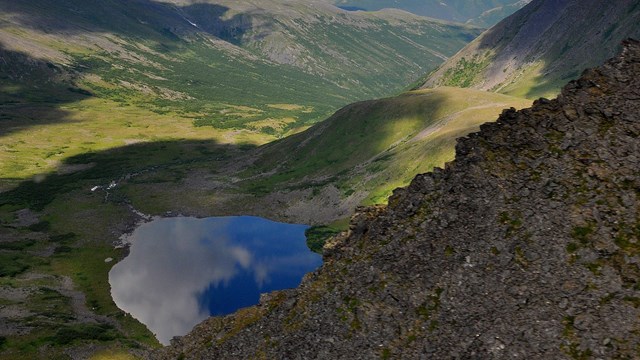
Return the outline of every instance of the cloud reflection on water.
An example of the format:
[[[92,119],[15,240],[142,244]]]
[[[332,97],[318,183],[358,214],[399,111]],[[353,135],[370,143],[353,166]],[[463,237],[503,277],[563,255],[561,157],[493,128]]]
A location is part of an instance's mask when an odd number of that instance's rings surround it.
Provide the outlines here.
[[[163,344],[167,344],[172,337],[185,334],[197,324],[212,314],[223,314],[257,302],[259,293],[296,286],[305,273],[312,271],[321,264],[320,256],[309,251],[303,238],[306,226],[277,223],[259,218],[245,216],[199,219],[182,217],[178,218],[156,219],[137,228],[131,236],[132,245],[128,256],[113,267],[109,275],[113,299],[117,305],[149,327]]]

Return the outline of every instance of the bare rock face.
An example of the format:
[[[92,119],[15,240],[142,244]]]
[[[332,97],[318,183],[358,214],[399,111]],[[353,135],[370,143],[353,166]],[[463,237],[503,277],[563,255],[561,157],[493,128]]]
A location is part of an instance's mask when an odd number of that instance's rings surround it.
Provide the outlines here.
[[[299,288],[264,296],[260,305],[223,318],[212,318],[199,325],[191,334],[174,340],[171,346],[155,354],[154,358],[276,358],[280,359],[335,358],[463,358],[468,359],[507,358],[635,358],[640,356],[640,133],[640,42],[627,40],[620,55],[599,68],[585,71],[579,80],[570,82],[556,100],[539,99],[530,110],[505,110],[497,122],[483,125],[480,131],[458,141],[456,160],[441,170],[416,176],[409,187],[396,190],[387,207],[360,209],[353,219],[350,230],[328,243],[323,268],[307,277]]]

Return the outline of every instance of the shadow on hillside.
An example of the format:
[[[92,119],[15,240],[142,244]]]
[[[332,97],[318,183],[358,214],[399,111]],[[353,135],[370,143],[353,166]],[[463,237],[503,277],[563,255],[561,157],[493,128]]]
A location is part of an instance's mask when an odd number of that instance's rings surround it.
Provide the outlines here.
[[[38,210],[42,209],[59,195],[78,189],[90,189],[94,186],[108,186],[111,182],[131,178],[131,183],[143,178],[156,178],[162,181],[178,181],[185,173],[199,169],[213,170],[228,164],[241,156],[251,156],[256,161],[248,169],[247,177],[252,179],[243,184],[256,193],[267,193],[281,186],[322,186],[345,176],[352,169],[364,166],[387,166],[393,158],[388,151],[405,138],[431,126],[438,112],[448,105],[446,98],[439,94],[424,96],[407,94],[400,97],[360,102],[344,107],[327,120],[302,132],[257,148],[251,145],[234,145],[220,144],[214,141],[171,141],[140,143],[100,152],[82,154],[65,160],[58,170],[69,168],[83,170],[64,175],[53,172],[34,177],[42,181],[24,181],[12,190],[0,194],[0,204],[13,204]],[[137,176],[146,174],[159,176]]]
[[[229,8],[221,5],[202,2],[181,6],[160,0],[129,0],[97,1],[73,0],[59,1],[22,0],[20,1],[7,1],[0,3],[0,12],[8,14],[20,25],[46,34],[59,33],[70,35],[80,35],[93,32],[108,32],[126,37],[141,38],[165,38],[173,41],[180,40],[182,35],[195,32],[204,32],[238,45],[250,24],[245,14],[238,14],[225,18]]]
[[[67,174],[61,174],[57,171],[36,176],[31,180],[23,181],[14,189],[0,193],[0,206],[5,205],[25,206],[35,210],[41,210],[58,196],[74,190],[85,188],[88,193],[92,187],[97,186],[107,187],[113,182],[119,183],[133,179],[140,175],[152,174],[163,171],[177,174],[175,179],[166,179],[162,181],[178,181],[185,168],[192,169],[197,163],[199,168],[213,169],[219,164],[254,148],[254,145],[236,145],[222,144],[209,140],[193,141],[166,141],[135,144],[99,152],[82,154],[66,159],[58,170],[71,168],[85,169]]]
[[[539,60],[543,67],[527,95],[528,98],[534,98],[552,89],[557,89],[571,80],[578,78],[583,70],[600,65],[605,61],[614,56],[621,50],[621,42],[628,37],[640,37],[640,28],[636,25],[640,19],[640,2],[628,2],[614,6],[598,0],[584,1],[534,1],[487,31],[482,38],[479,47],[479,54],[498,48],[501,55],[493,61],[504,70],[512,59],[528,62]]]
[[[31,29],[44,36],[57,34],[58,37],[82,35],[107,32],[117,34],[124,38],[136,38],[158,44],[161,52],[179,48],[184,36],[196,33],[207,33],[238,45],[251,22],[245,15],[239,14],[224,20],[229,8],[214,4],[196,3],[180,7],[166,2],[150,0],[118,0],[106,2],[77,0],[58,1],[23,0],[19,1],[0,1],[0,19],[7,19],[11,21],[0,21],[0,28],[22,27]],[[18,131],[23,131],[33,126],[70,121],[68,112],[60,109],[61,105],[79,101],[92,95],[74,84],[85,71],[94,72],[100,67],[108,68],[112,65],[106,61],[91,61],[69,58],[69,64],[63,65],[40,59],[24,53],[8,49],[8,44],[0,43],[0,137]],[[20,45],[30,47],[28,43]],[[74,46],[71,41],[67,46]],[[9,34],[15,30],[8,29]]]
[[[8,50],[0,42],[0,138],[13,132],[25,130],[33,126],[70,121],[68,112],[60,109],[59,106],[68,103],[79,101],[86,98],[92,94],[75,86],[69,73],[59,66],[52,63],[30,57],[19,52]]]
[[[266,184],[272,187],[277,182],[288,182],[295,183],[305,179],[304,184],[316,183],[316,185],[326,184],[346,175],[353,169],[369,167],[375,172],[382,169],[393,162],[392,150],[420,132],[428,129],[445,116],[441,113],[450,112],[451,101],[441,92],[433,92],[425,95],[406,93],[396,97],[352,103],[335,112],[332,116],[304,131],[262,146],[257,153],[258,158],[249,170],[254,175],[271,174],[267,177],[257,177],[254,182],[257,186]],[[275,173],[271,173],[275,169],[279,170]]]

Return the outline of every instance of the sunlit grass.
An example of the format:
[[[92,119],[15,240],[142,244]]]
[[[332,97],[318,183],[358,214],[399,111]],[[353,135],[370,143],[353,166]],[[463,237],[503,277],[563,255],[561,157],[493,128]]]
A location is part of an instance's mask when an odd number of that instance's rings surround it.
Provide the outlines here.
[[[416,97],[414,106],[424,106],[429,96],[440,95],[438,101],[429,105],[440,107],[430,122],[423,123],[424,126],[420,132],[411,134],[405,141],[392,148],[387,149],[383,156],[374,159],[370,166],[360,171],[366,186],[371,191],[364,203],[373,204],[386,202],[393,189],[407,185],[416,174],[430,171],[435,167],[443,167],[445,163],[454,159],[456,139],[479,130],[480,125],[488,121],[494,121],[503,109],[511,107],[522,108],[530,105],[531,101],[497,94],[466,89],[450,88],[442,88],[434,90],[424,90],[412,93],[426,98]],[[352,182],[347,182],[355,188],[359,185]]]
[[[301,110],[312,111],[313,109],[301,105],[293,104],[267,104],[268,107],[276,109],[293,111],[297,110]]]
[[[11,120],[5,121],[3,125],[8,128],[14,126],[21,129],[0,136],[0,172],[3,178],[27,179],[39,174],[53,172],[57,170],[65,171],[61,164],[71,157],[85,153],[102,151],[113,148],[144,142],[194,140],[209,140],[224,144],[243,143],[259,145],[274,139],[274,137],[259,131],[226,129],[221,130],[210,127],[194,127],[191,119],[178,114],[159,114],[133,106],[123,106],[108,100],[92,98],[75,103],[60,106],[58,111],[51,111],[47,107],[31,106],[22,106],[13,113],[11,108],[3,111],[14,116]],[[36,125],[29,126],[34,121]]]
[[[522,108],[529,105],[531,101],[494,93],[449,87],[412,91],[396,97],[355,104],[339,112],[326,122],[307,131],[264,148],[260,161],[240,175],[245,177],[258,176],[242,183],[242,191],[261,194],[288,187],[304,187],[305,178],[309,185],[316,179],[326,179],[342,190],[344,197],[358,191],[366,192],[365,204],[385,203],[392,190],[398,187],[407,185],[416,174],[429,171],[453,159],[456,139],[478,129],[480,124],[495,120],[504,108]],[[268,173],[268,176],[260,177],[259,173]]]
[[[508,83],[496,90],[504,94],[512,96],[531,99],[535,99],[540,97],[553,98],[557,95],[562,84],[566,83],[566,81],[559,81],[551,82],[545,79],[543,71],[545,69],[545,65],[544,61],[538,61],[536,64],[526,67],[524,71],[517,75]]]
[[[104,350],[92,355],[88,360],[134,360],[138,359],[138,358],[123,350]]]

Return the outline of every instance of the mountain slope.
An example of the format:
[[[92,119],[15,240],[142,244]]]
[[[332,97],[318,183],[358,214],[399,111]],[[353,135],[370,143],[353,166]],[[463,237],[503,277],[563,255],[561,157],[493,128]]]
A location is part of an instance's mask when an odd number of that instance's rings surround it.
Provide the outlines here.
[[[615,54],[621,40],[627,37],[640,37],[640,29],[637,25],[640,20],[640,3],[635,0],[623,0],[612,3],[594,0],[582,1],[534,0],[518,12],[488,30],[441,66],[438,70],[429,76],[422,87],[431,87],[443,85],[467,87],[532,98],[554,95],[566,81],[577,77],[582,69],[596,65]]]
[[[324,224],[347,217],[358,204],[384,203],[394,188],[408,184],[415,174],[440,166],[453,158],[455,139],[477,129],[481,124],[494,118],[506,107],[522,108],[529,105],[530,101],[469,89],[439,88],[408,92],[396,97],[360,102],[346,106],[328,119],[302,132],[262,146],[230,159],[215,171],[195,171],[176,184],[161,183],[162,188],[150,189],[144,178],[153,179],[157,174],[142,176],[134,183],[123,185],[136,207],[145,212],[157,212],[157,208],[190,213],[200,208],[205,208],[208,214],[250,213],[297,223]],[[208,167],[197,163],[189,165],[191,169]],[[154,194],[153,199],[149,199],[150,192]]]
[[[222,163],[259,145],[301,130],[352,100],[397,93],[427,69],[438,64],[477,34],[477,29],[391,11],[372,14],[354,14],[310,1],[236,1],[64,0],[0,0],[0,359],[131,358],[159,344],[148,329],[114,305],[107,276],[110,268],[128,252],[117,244],[119,236],[133,229],[140,218],[133,206],[152,210],[155,214],[170,211],[153,205],[187,191],[202,194],[202,188],[170,190],[193,173],[210,174]],[[188,205],[206,214],[213,196],[205,190],[204,197]]]
[[[281,0],[254,2],[214,1],[84,1],[0,0],[0,141],[10,150],[0,153],[0,189],[12,188],[19,181],[54,170],[56,165],[76,155],[142,142],[208,138],[224,144],[259,145],[302,130],[327,117],[340,107],[357,100],[397,94],[427,71],[434,68],[479,33],[477,29],[390,11],[372,14],[353,14],[322,3]]]
[[[602,67],[585,72],[582,78],[567,85],[558,99],[537,101],[531,109],[504,112],[497,122],[481,126],[481,131],[458,141],[456,160],[444,169],[416,176],[409,187],[395,191],[388,207],[368,208],[353,217],[350,230],[327,245],[323,268],[307,277],[298,289],[266,295],[261,305],[243,310],[229,317],[208,319],[187,336],[176,340],[154,358],[222,358],[226,357],[313,358],[418,358],[422,356],[437,358],[589,358],[632,358],[638,355],[640,320],[638,307],[640,272],[638,265],[640,233],[640,179],[636,170],[640,167],[640,108],[637,91],[640,87],[640,42],[628,41],[622,54]]]
[[[72,112],[77,106],[92,106],[95,110],[92,118],[77,118],[58,124],[45,123],[50,114],[45,108],[31,114],[44,123],[4,136],[7,151],[0,153],[0,164],[15,171],[16,151],[39,171],[33,181],[17,181],[14,189],[0,192],[0,270],[6,275],[0,287],[0,301],[10,305],[0,310],[0,320],[15,325],[1,334],[7,340],[1,349],[3,358],[54,358],[69,354],[78,358],[88,358],[88,346],[93,351],[113,348],[133,353],[157,344],[151,333],[116,307],[110,295],[107,274],[114,262],[105,263],[104,258],[122,259],[128,251],[119,247],[118,236],[135,228],[140,212],[162,216],[177,214],[204,216],[249,214],[298,223],[323,224],[349,216],[357,204],[385,201],[394,186],[407,185],[416,172],[427,171],[453,158],[455,139],[477,129],[480,124],[495,117],[505,107],[523,107],[529,103],[520,99],[468,89],[440,88],[410,92],[397,97],[348,105],[328,120],[298,134],[258,148],[229,144],[215,132],[204,132],[169,115],[160,117],[152,113],[93,98],[65,106],[60,110]],[[157,135],[142,141],[118,145],[118,139],[135,139],[138,133]],[[89,332],[85,338],[69,343],[69,334]],[[53,171],[42,171],[40,167],[44,161],[52,163]],[[105,146],[108,150],[86,151],[89,146]],[[68,154],[79,153],[61,161],[60,153]],[[56,143],[55,152],[46,149]],[[51,303],[61,305],[50,310]],[[175,140],[181,135],[189,138]]]
[[[371,11],[389,8],[396,8],[411,12],[420,15],[447,20],[461,22],[466,22],[481,26],[490,26],[516,11],[531,0],[445,0],[441,1],[431,0],[426,1],[422,0],[395,1],[385,0],[338,0],[333,2],[342,8],[354,10],[366,10]]]
[[[239,146],[220,141],[217,133],[203,132],[170,116],[154,116],[150,112],[92,99],[66,106],[60,111],[73,111],[75,106],[91,106],[96,109],[90,119],[76,117],[65,123],[47,125],[47,107],[31,114],[45,123],[4,136],[7,151],[0,153],[0,164],[15,171],[16,150],[38,170],[43,162],[52,163],[53,171],[39,171],[33,181],[16,181],[15,188],[0,193],[0,271],[5,282],[0,285],[0,301],[9,305],[0,310],[0,321],[13,325],[0,334],[6,339],[0,350],[3,358],[56,358],[68,354],[75,358],[86,358],[93,352],[109,349],[135,354],[158,344],[150,332],[115,306],[109,293],[108,272],[114,262],[106,263],[105,259],[122,259],[128,252],[120,246],[119,235],[134,230],[141,212],[161,216],[176,214],[203,216],[249,214],[298,223],[323,224],[349,216],[357,204],[385,201],[393,187],[407,184],[416,172],[427,171],[451,159],[456,138],[465,135],[509,106],[522,107],[526,102],[511,97],[468,89],[441,88],[433,90],[413,91],[397,97],[353,104],[338,112],[330,119],[303,132],[262,147]],[[133,139],[140,133],[152,133],[159,137],[118,146],[118,138]],[[108,150],[88,152],[88,146],[106,146]],[[60,155],[76,152],[80,153],[61,160]],[[326,227],[316,233],[324,240]],[[188,134],[188,139],[175,140],[181,134]],[[46,151],[52,144],[56,144],[55,151]]]
[[[209,125],[221,128],[247,128],[247,123],[260,122],[252,128],[258,132],[285,134],[289,130],[322,119],[338,107],[356,100],[386,95],[400,91],[426,71],[434,68],[479,33],[475,28],[452,25],[407,14],[400,16],[392,12],[372,14],[355,14],[324,4],[305,1],[274,0],[261,2],[211,1],[180,1],[164,2],[148,0],[83,1],[75,0],[56,2],[37,0],[16,1],[2,0],[0,4],[0,50],[4,59],[1,76],[8,85],[0,96],[10,102],[40,102],[69,95],[67,88],[81,89],[98,97],[147,108],[160,113],[175,111],[193,118],[198,126]],[[61,86],[42,89],[42,83],[57,84]],[[42,71],[31,71],[37,63]]]

